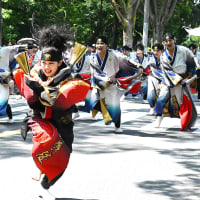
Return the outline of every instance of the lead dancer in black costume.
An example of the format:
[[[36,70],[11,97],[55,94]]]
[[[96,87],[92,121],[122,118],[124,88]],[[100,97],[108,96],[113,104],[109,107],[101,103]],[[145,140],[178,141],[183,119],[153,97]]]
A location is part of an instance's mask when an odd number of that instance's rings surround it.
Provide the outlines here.
[[[40,46],[42,53],[41,58],[41,62],[32,68],[29,75],[26,75],[26,84],[25,88],[20,88],[20,91],[27,100],[33,111],[33,115],[26,118],[22,127],[22,135],[24,139],[26,139],[27,131],[30,129],[33,135],[33,146],[32,153],[34,161],[44,176],[41,182],[43,190],[40,198],[45,199],[56,199],[47,191],[63,174],[68,164],[69,158],[72,151],[72,145],[74,137],[73,130],[74,124],[72,120],[72,115],[74,108],[74,104],[79,100],[69,99],[63,99],[61,103],[57,101],[62,97],[62,92],[66,90],[64,88],[65,84],[70,84],[71,67],[64,64],[62,60],[62,54],[65,49],[65,44],[67,39],[57,26],[51,26],[51,27],[43,29],[40,34]],[[82,101],[88,92],[82,93]],[[70,95],[69,98],[73,98],[74,95]],[[53,138],[57,132],[57,138]],[[67,105],[65,107],[61,104]],[[17,76],[15,73],[15,79]],[[80,91],[76,92],[80,94]]]

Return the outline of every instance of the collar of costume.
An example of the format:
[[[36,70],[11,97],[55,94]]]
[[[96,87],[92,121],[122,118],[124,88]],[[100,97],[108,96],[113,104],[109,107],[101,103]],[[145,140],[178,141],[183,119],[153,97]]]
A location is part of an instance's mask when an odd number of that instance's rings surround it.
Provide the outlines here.
[[[139,63],[142,64],[144,59],[144,53],[143,56],[141,60],[140,60],[139,56],[136,56]]]
[[[161,66],[160,65],[160,63],[155,55],[156,54],[153,54],[156,64],[157,67]]]
[[[77,72],[80,72],[82,70],[85,60],[86,53],[85,55],[84,53],[82,60],[80,64],[78,62],[76,65],[77,68]]]
[[[101,67],[100,69],[103,71],[105,67],[108,57],[108,50],[106,50],[106,54],[104,58],[103,62],[102,64],[101,59],[98,53],[96,53],[97,58],[98,62]]]
[[[166,57],[170,60],[170,64],[173,65],[176,57],[177,51],[177,45],[175,45],[175,48],[173,57],[172,59],[168,53],[167,49],[165,49],[165,53]]]

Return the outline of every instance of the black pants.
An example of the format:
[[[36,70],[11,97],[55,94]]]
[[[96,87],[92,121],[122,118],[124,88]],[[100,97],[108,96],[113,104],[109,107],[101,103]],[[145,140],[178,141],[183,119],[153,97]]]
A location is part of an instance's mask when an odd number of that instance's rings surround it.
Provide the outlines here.
[[[197,71],[196,69],[197,79],[197,89],[198,99],[200,99],[200,69],[198,69]]]
[[[74,113],[77,113],[78,111],[78,109],[76,105],[74,107]]]
[[[11,108],[9,104],[7,104],[7,107],[6,112],[8,116],[9,119],[12,119],[12,112]]]
[[[41,184],[44,189],[49,189],[59,178],[63,175],[64,171],[61,173],[51,181],[49,181],[48,177],[45,175],[42,180],[41,183]]]
[[[198,99],[200,99],[200,78],[197,78],[197,89]]]
[[[118,117],[116,124],[115,122],[115,127],[118,128],[120,127],[121,121],[121,113],[120,111],[119,119]],[[101,112],[101,108],[100,101],[95,105],[94,109],[97,110]]]

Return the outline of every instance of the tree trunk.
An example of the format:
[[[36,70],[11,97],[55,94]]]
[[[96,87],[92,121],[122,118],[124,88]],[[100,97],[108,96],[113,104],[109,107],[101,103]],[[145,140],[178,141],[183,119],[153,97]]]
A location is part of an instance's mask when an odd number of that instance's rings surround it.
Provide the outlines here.
[[[98,27],[99,33],[101,36],[102,32],[102,12],[103,0],[101,0],[99,14],[99,22]]]
[[[123,45],[126,45],[132,48],[133,42],[133,23],[131,23],[129,22],[125,28],[123,30]]]
[[[176,6],[177,0],[164,0],[160,1],[156,0],[150,0],[151,2],[149,8],[149,19],[152,27],[153,35],[153,41],[162,42],[162,37],[166,26],[169,20],[172,16],[175,8]],[[139,10],[143,15],[144,13],[144,8],[141,7],[143,6],[140,6]]]
[[[152,25],[153,39],[153,43],[160,42],[162,42],[164,30],[164,26],[160,25],[160,23],[155,24],[153,27]]]
[[[110,0],[110,1],[121,24],[123,28],[123,45],[126,45],[132,48],[133,44],[133,31],[135,27],[136,13],[138,7],[140,2],[140,0],[126,0],[128,1],[120,0],[118,1],[119,3],[116,2],[116,0]]]
[[[145,0],[144,11],[144,17],[143,32],[143,43],[145,50],[145,52],[147,52],[148,44],[148,38],[149,22],[149,10],[150,0]]]
[[[157,0],[152,0],[152,1],[150,5],[150,17],[152,25],[153,33],[153,38],[155,43],[155,41],[160,42],[162,42],[162,37],[164,32],[164,28],[167,24],[169,20],[172,16],[176,5],[177,0],[164,0],[161,5],[159,4]]]
[[[116,14],[115,14],[114,18],[113,22],[114,20],[113,31],[112,29],[113,35],[112,48],[115,49],[117,48],[118,39],[119,33],[118,29],[119,25],[119,24]]]

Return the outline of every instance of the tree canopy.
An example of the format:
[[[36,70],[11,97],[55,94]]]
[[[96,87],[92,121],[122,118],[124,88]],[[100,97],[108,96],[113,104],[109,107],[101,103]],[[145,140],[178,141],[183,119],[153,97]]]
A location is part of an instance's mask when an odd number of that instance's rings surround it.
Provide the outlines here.
[[[95,42],[98,35],[103,34],[107,36],[109,40],[109,45],[113,48],[119,47],[123,45],[123,36],[124,24],[121,23],[111,2],[118,2],[127,6],[130,0],[122,0],[118,1],[106,0],[31,0],[2,0],[2,44],[7,45],[9,41],[14,42],[24,37],[34,37],[39,29],[44,26],[47,26],[53,24],[69,27],[73,30],[76,41],[86,44],[91,44]],[[172,16],[164,28],[164,32],[169,31],[174,33],[178,38],[178,42],[181,43],[187,40],[187,34],[182,27],[185,26],[194,28],[200,26],[200,18],[198,17],[200,12],[200,4],[196,5],[193,0],[178,0]],[[141,39],[143,30],[143,15],[138,10],[136,13],[135,23],[132,34],[133,40],[133,44],[136,44]],[[153,38],[152,26],[150,26],[149,34],[149,38]],[[141,0],[140,5],[141,7],[144,0]],[[154,2],[159,2],[162,0],[154,0]]]

